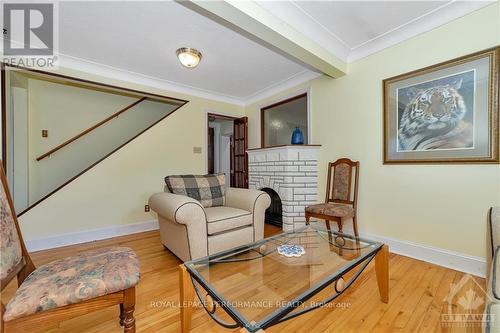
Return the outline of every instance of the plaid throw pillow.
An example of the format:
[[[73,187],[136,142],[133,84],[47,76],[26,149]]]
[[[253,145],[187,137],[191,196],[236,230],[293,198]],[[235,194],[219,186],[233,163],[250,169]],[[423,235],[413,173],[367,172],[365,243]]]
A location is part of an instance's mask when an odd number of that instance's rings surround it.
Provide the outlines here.
[[[175,194],[184,195],[199,201],[204,208],[219,206],[223,206],[225,203],[225,174],[215,174],[213,175],[180,175],[168,176],[165,178],[165,182],[170,192]]]

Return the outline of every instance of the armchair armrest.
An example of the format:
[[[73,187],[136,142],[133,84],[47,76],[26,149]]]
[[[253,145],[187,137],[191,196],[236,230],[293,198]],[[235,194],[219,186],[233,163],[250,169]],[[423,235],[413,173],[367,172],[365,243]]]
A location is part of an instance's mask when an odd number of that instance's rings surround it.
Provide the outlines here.
[[[152,195],[149,199],[148,202],[151,208],[163,218],[170,221],[186,225],[206,223],[206,217],[205,210],[199,202],[186,196],[163,192]]]
[[[226,200],[225,205],[230,207],[242,209],[253,213],[258,208],[265,210],[270,206],[271,200],[268,194],[262,191],[253,189],[248,189],[227,187],[226,192]]]
[[[242,209],[253,213],[254,241],[262,240],[264,236],[264,228],[265,212],[271,203],[271,199],[269,195],[262,191],[252,189],[232,188],[226,188],[226,199],[225,206]]]
[[[491,258],[494,254],[495,249],[500,245],[500,206],[496,207],[491,207],[489,211],[488,218],[489,225],[488,226],[489,246],[488,250],[489,258]]]
[[[148,201],[150,206],[158,215],[161,241],[167,248],[184,261],[202,257],[208,255],[207,220],[205,210],[199,202],[186,196],[163,192],[151,196]]]

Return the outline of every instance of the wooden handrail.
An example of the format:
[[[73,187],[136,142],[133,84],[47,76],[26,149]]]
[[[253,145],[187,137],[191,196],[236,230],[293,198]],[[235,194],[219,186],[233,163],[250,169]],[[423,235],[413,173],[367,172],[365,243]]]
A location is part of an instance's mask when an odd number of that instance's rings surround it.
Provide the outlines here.
[[[115,113],[90,127],[59,145],[45,153],[36,158],[37,162],[49,156],[55,152],[90,132],[99,127],[133,107],[147,99],[147,97],[144,97],[131,104]]]

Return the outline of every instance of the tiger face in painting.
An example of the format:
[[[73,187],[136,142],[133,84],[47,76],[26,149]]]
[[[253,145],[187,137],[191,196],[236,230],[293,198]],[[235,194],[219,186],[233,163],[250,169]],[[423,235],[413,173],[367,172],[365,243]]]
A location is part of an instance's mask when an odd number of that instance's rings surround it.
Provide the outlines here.
[[[424,89],[410,89],[408,93],[410,100],[403,113],[399,126],[398,137],[399,135],[399,150],[423,150],[465,148],[473,147],[473,136],[471,124],[463,121],[463,119],[467,111],[462,95],[458,91],[462,85],[462,80],[452,84],[442,85]]]

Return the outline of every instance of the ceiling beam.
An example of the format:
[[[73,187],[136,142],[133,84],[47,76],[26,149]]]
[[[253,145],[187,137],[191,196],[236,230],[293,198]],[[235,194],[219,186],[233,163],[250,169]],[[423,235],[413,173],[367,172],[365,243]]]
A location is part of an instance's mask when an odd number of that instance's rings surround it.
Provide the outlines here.
[[[263,8],[253,1],[215,1],[191,0],[189,1],[178,1],[179,3],[208,17],[258,42],[262,43],[284,55],[299,61],[308,66],[318,71],[334,78],[340,77],[346,74],[347,68],[347,64],[340,59],[329,52],[320,45],[305,36],[280,19]]]

